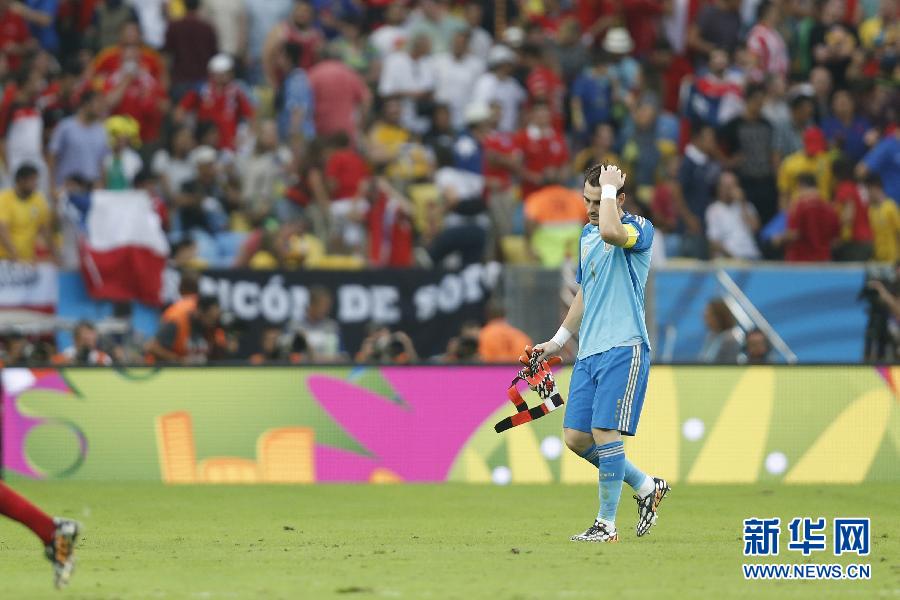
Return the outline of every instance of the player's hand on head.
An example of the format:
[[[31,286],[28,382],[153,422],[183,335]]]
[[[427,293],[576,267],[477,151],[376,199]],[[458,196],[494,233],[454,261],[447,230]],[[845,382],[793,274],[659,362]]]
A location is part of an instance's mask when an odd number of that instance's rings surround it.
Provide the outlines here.
[[[626,177],[625,173],[617,166],[613,164],[610,164],[603,167],[600,172],[598,179],[600,185],[614,185],[617,190],[621,189],[624,185]]]

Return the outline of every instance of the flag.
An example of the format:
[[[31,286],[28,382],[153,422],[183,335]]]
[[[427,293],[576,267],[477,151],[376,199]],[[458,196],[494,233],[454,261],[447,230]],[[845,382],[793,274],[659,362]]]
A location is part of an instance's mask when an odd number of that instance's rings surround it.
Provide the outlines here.
[[[79,199],[79,208],[83,214],[84,232],[81,242],[81,267],[88,292],[92,298],[115,301],[138,301],[153,306],[161,305],[164,271],[169,253],[169,247],[160,218],[148,193],[138,190],[115,191],[99,190]]]

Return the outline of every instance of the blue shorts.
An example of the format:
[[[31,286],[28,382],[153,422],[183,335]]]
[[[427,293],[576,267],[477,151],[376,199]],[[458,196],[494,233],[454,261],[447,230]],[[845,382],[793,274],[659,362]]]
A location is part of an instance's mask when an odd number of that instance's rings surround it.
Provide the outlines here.
[[[648,381],[650,364],[649,349],[644,343],[639,345],[615,347],[607,351],[577,360],[572,372],[563,427],[590,433],[592,428],[618,430],[623,434],[633,436],[637,429]]]

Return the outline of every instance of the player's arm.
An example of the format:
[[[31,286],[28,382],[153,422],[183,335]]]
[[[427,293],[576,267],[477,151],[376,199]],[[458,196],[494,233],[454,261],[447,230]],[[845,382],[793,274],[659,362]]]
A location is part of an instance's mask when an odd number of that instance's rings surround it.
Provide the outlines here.
[[[558,352],[571,338],[574,332],[579,330],[584,311],[583,293],[580,286],[575,297],[560,328],[551,340],[535,345],[533,351],[539,354],[553,354]]]
[[[612,164],[602,169],[598,178],[599,186],[600,204],[598,212],[598,224],[599,232],[603,241],[612,245],[620,247],[626,247],[631,239],[636,237],[635,232],[629,230],[621,221],[617,197],[619,191],[625,184],[625,174],[617,167]],[[588,193],[595,194],[599,191],[594,188]]]

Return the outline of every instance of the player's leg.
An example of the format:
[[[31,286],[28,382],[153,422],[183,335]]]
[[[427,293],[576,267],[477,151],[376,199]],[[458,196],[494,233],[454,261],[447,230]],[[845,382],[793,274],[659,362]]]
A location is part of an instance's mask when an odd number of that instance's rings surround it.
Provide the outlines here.
[[[574,365],[569,388],[569,397],[565,405],[564,430],[564,439],[568,448],[575,453],[596,465],[595,448],[590,430],[593,399],[596,387],[590,373],[589,364],[594,357],[588,357],[577,361]]]
[[[73,551],[78,535],[78,524],[72,520],[51,517],[0,481],[0,513],[28,527],[44,544],[47,558],[53,563],[56,586],[60,587],[67,584],[74,567]]]
[[[657,521],[659,505],[671,488],[664,479],[647,475],[626,460],[626,480],[636,492],[632,498],[636,499],[639,519],[635,529],[638,537],[645,535]],[[630,390],[625,397],[620,420],[622,434],[632,436],[636,433],[649,378],[650,361],[648,348],[640,346],[640,368],[636,373]]]

